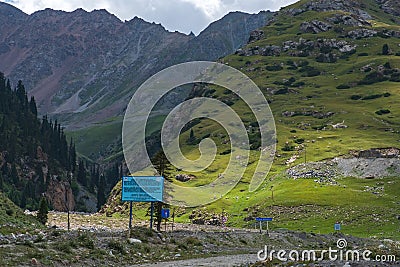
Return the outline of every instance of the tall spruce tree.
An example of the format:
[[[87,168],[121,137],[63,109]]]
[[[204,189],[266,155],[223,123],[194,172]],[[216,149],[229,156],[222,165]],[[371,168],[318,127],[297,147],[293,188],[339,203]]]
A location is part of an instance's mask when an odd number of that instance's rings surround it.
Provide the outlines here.
[[[171,169],[172,171],[171,165],[167,158],[165,154],[161,149],[153,158],[152,161],[154,167],[157,171],[160,176],[164,177],[164,179],[171,181]],[[163,202],[156,202],[155,205],[155,215],[157,222],[157,231],[160,231],[161,228],[162,216],[161,214],[163,206]]]
[[[97,209],[100,210],[100,209],[104,204],[106,202],[106,198],[105,193],[106,183],[104,175],[101,175],[99,181],[97,191]]]
[[[45,197],[42,197],[39,204],[39,209],[37,214],[37,218],[44,226],[47,222],[48,218],[48,208],[47,199],[46,201]]]

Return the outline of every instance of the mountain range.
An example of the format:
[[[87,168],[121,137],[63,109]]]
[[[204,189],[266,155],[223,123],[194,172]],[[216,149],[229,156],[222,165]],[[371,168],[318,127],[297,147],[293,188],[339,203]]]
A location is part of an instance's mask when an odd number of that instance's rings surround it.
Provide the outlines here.
[[[27,90],[36,97],[40,114],[47,114],[62,121],[64,126],[70,129],[83,128],[112,117],[122,115],[130,98],[137,87],[149,77],[159,71],[174,64],[195,60],[214,60],[234,52],[248,41],[250,32],[265,25],[272,16],[272,12],[262,12],[253,15],[240,12],[234,12],[213,23],[197,36],[167,31],[162,25],[148,22],[136,17],[128,21],[122,21],[105,10],[97,10],[90,12],[80,9],[70,12],[47,9],[28,15],[8,4],[0,2],[0,70],[12,80],[24,80]]]

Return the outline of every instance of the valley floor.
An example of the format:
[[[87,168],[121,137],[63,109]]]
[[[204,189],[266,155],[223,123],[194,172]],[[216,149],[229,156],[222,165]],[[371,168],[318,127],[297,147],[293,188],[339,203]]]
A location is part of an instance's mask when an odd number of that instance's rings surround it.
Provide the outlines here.
[[[186,224],[175,224],[174,232],[168,227],[166,232],[163,226],[162,232],[150,231],[146,222],[136,222],[129,233],[126,218],[114,218],[101,215],[77,214],[71,214],[71,231],[66,230],[66,214],[51,212],[49,216],[49,228],[25,233],[10,233],[0,236],[0,266],[140,266],[144,267],[163,266],[295,266],[335,266],[344,266],[347,261],[329,261],[303,262],[279,261],[275,253],[272,262],[267,261],[259,262],[256,254],[267,247],[268,251],[273,250],[313,250],[317,251],[330,248],[337,249],[338,240],[343,240],[347,243],[343,250],[358,250],[362,252],[367,249],[372,251],[372,256],[379,255],[393,255],[398,261],[385,263],[375,262],[350,262],[352,266],[400,266],[400,242],[387,239],[360,238],[340,233],[318,234],[276,229],[267,235],[266,231],[260,234],[259,229],[246,229]]]

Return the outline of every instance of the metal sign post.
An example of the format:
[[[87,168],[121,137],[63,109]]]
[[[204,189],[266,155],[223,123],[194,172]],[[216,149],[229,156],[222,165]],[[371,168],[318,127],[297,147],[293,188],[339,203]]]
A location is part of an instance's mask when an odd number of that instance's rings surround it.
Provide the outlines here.
[[[257,221],[259,222],[260,234],[262,233],[262,222],[266,221],[267,223],[267,234],[269,237],[269,226],[268,222],[272,221],[273,219],[269,217],[257,217],[256,220]]]
[[[150,217],[151,215],[150,222],[150,229],[154,228],[153,227],[153,221],[154,207],[154,202],[151,202],[151,206]]]
[[[132,201],[130,201],[130,205],[129,220],[129,230],[131,230],[132,226]]]

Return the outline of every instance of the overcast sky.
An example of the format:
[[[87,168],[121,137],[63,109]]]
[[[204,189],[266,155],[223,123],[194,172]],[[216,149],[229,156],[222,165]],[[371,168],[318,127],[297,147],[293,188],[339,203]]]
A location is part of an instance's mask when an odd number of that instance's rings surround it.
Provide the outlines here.
[[[49,8],[67,11],[72,11],[78,8],[82,8],[88,11],[95,9],[105,9],[114,14],[122,20],[129,20],[136,16],[140,17],[150,22],[160,23],[167,29],[171,31],[178,31],[186,33],[193,31],[196,35],[212,22],[220,18],[231,11],[241,11],[249,13],[257,13],[262,10],[268,10],[275,11],[282,7],[297,1],[298,0],[0,0],[1,1],[10,3],[29,14],[42,9]]]

